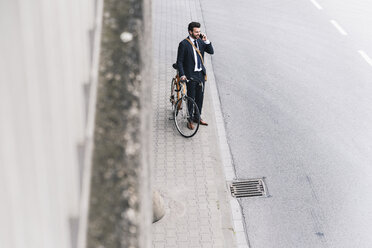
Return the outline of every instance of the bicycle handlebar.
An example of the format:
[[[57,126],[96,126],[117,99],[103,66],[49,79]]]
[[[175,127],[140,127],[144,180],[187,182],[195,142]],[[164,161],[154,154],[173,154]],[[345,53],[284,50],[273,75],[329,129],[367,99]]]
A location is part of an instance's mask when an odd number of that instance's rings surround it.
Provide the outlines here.
[[[202,81],[200,80],[195,79],[191,77],[190,79],[182,80],[179,81],[184,82],[191,82],[202,83]]]

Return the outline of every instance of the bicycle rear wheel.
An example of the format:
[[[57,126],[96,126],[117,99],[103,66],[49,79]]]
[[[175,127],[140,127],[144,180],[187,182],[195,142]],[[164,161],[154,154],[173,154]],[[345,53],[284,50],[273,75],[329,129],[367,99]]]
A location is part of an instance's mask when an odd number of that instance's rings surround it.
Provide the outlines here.
[[[176,90],[175,92],[176,86],[176,80],[174,77],[171,82],[170,100],[170,101],[172,105],[172,109],[173,108],[176,101],[177,101],[176,96]]]
[[[199,110],[195,102],[192,98],[186,96],[182,98],[181,98],[176,102],[174,112],[174,117],[175,125],[180,134],[184,137],[189,138],[195,135],[198,130],[200,122],[198,121],[194,123],[193,121],[194,117],[198,120],[199,118]],[[193,129],[190,129],[190,126],[188,126],[189,121],[193,124]]]

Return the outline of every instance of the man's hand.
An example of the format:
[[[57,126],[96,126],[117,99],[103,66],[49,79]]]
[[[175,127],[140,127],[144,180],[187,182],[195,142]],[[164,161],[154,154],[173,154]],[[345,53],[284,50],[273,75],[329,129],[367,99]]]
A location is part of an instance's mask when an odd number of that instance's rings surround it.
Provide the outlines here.
[[[204,33],[203,35],[202,41],[203,39],[203,41],[207,41],[208,40],[206,35]]]
[[[184,75],[180,77],[181,82],[182,81],[186,81],[187,79],[185,75]]]

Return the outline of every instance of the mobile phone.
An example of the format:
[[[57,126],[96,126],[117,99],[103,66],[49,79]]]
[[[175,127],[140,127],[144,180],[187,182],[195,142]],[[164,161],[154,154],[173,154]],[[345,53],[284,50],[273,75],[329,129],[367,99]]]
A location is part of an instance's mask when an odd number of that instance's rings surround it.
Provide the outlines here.
[[[199,39],[203,39],[204,36],[201,32],[199,37],[201,38]]]

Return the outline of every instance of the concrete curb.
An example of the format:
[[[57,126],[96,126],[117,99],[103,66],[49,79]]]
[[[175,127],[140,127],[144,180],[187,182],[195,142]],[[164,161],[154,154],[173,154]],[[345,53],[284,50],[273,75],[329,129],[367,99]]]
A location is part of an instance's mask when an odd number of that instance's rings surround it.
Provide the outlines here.
[[[214,73],[212,62],[210,57],[205,58],[207,62],[206,64],[208,75],[208,82],[210,85],[210,92],[212,99],[216,123],[221,159],[222,159],[223,169],[226,181],[226,187],[228,193],[229,191],[229,185],[232,181],[236,179],[235,169],[234,169],[232,157],[227,139],[226,131],[222,113],[220,100],[216,83]],[[229,200],[232,213],[233,220],[234,232],[236,239],[238,248],[249,248],[247,236],[244,229],[244,223],[241,206],[237,200],[231,196],[229,196]]]

